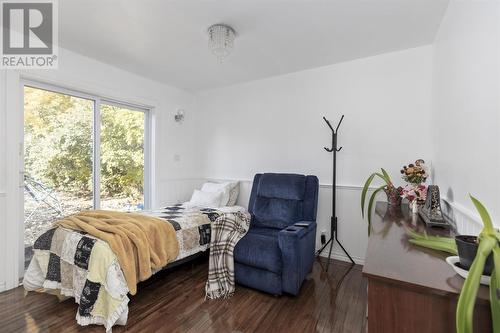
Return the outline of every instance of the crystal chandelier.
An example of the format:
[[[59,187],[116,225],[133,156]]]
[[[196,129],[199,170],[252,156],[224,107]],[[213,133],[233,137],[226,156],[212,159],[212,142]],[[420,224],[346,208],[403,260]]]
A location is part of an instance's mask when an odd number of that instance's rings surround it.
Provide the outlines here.
[[[209,27],[208,30],[209,40],[208,45],[214,55],[218,58],[219,62],[222,62],[231,52],[233,48],[234,43],[235,33],[234,29],[227,25],[221,24],[216,24]]]

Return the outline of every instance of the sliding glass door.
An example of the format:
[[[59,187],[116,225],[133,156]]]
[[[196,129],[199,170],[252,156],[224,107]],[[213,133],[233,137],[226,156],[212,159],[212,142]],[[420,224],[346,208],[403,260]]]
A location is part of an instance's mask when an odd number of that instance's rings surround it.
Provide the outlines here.
[[[146,116],[145,111],[102,102],[100,106],[101,123],[100,132],[100,205],[101,209],[124,210],[140,210],[144,208],[144,149]]]
[[[24,181],[25,203],[25,246],[30,247],[38,235],[51,225],[53,221],[82,210],[95,208],[124,211],[143,210],[148,195],[146,189],[147,167],[148,110],[125,104],[105,100],[98,97],[36,84],[24,86],[24,149],[25,172]]]
[[[25,243],[31,245],[40,232],[44,231],[48,225],[60,217],[93,207],[92,161],[93,151],[93,117],[95,101],[60,93],[25,86],[24,91],[24,195],[25,227]]]

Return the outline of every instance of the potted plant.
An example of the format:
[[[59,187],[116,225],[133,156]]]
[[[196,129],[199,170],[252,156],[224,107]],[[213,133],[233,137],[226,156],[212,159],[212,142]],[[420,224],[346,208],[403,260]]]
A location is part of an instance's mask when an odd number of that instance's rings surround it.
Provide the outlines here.
[[[370,235],[371,229],[371,214],[374,200],[377,194],[383,189],[387,196],[387,200],[390,205],[397,206],[401,205],[401,198],[402,188],[394,186],[388,173],[381,167],[381,172],[376,172],[371,174],[366,181],[363,188],[361,196],[361,208],[363,219],[365,214],[365,203],[366,197],[369,187],[376,176],[381,179],[385,184],[375,189],[371,195],[369,199],[367,210],[368,230],[368,235]]]
[[[473,315],[476,298],[480,283],[481,275],[491,272],[490,287],[490,298],[493,326],[494,333],[500,333],[500,232],[494,228],[491,218],[487,210],[480,201],[471,196],[470,197],[480,216],[484,226],[479,236],[456,236],[455,239],[451,238],[422,235],[409,230],[410,242],[417,245],[453,253],[459,255],[461,265],[468,270],[468,274],[461,291],[457,306],[456,315],[456,325],[458,333],[471,333],[473,330]],[[487,266],[489,259],[491,260],[489,269]]]

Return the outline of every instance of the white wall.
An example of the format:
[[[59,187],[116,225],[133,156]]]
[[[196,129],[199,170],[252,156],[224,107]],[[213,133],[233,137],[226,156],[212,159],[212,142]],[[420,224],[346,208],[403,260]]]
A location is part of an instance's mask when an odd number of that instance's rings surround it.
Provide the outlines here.
[[[500,2],[492,0],[480,1],[464,1],[452,0],[443,19],[434,44],[433,71],[433,87],[434,161],[435,183],[440,185],[442,195],[446,197],[450,203],[450,210],[457,215],[465,215],[470,224],[477,220],[475,210],[468,197],[469,192],[478,198],[486,205],[498,226],[500,226],[500,179],[498,175],[500,166]],[[473,232],[478,228],[463,230]]]
[[[331,155],[325,152],[322,147],[331,145],[330,132],[321,118],[325,116],[336,124],[342,113],[346,115],[339,134],[339,145],[344,147],[338,155],[338,213],[340,224],[340,237],[352,255],[362,262],[365,252],[367,239],[365,222],[361,220],[359,204],[360,189],[368,174],[381,167],[386,167],[398,182],[400,166],[419,158],[428,159],[431,145],[431,129],[430,100],[432,47],[425,46],[276,77],[203,92],[196,94],[198,146],[198,161],[204,177],[251,180],[256,172],[292,172],[318,175],[321,185],[318,217],[319,231],[329,230],[331,183]],[[248,192],[250,185],[248,181],[244,189]]]
[[[154,105],[155,173],[153,206],[188,200],[193,189],[207,179],[242,179],[239,205],[247,206],[253,175],[258,172],[293,172],[318,175],[321,183],[318,216],[318,245],[320,232],[329,230],[331,191],[331,156],[321,148],[330,145],[330,133],[322,119],[324,115],[335,124],[343,113],[346,117],[340,130],[339,145],[344,147],[338,156],[337,207],[341,240],[356,261],[363,263],[367,243],[366,224],[361,218],[359,208],[360,189],[367,175],[380,167],[385,167],[399,183],[399,167],[417,158],[424,158],[432,163],[435,181],[447,198],[445,209],[455,216],[462,232],[476,233],[479,229],[476,216],[466,196],[469,191],[485,202],[498,223],[500,219],[500,181],[496,174],[500,167],[500,125],[499,80],[500,4],[495,1],[466,1],[452,0],[442,23],[434,45],[395,52],[280,76],[192,94],[155,82],[62,49],[60,53],[60,69],[56,71],[13,72],[0,71],[0,156],[6,156],[0,162],[0,253],[7,253],[16,243],[12,236],[20,231],[22,219],[12,214],[20,199],[14,196],[18,180],[17,139],[19,135],[22,107],[19,85],[20,73],[45,82],[134,103]],[[18,268],[13,256],[1,255],[0,260],[0,290],[14,286]],[[181,124],[174,123],[173,116],[177,107],[186,109],[186,121]],[[344,258],[339,248],[334,248],[334,257]],[[180,155],[180,161],[174,162],[174,155]]]
[[[154,162],[155,175],[153,191],[153,207],[178,198],[177,188],[171,185],[185,179],[192,179],[196,172],[194,149],[195,140],[194,135],[193,94],[138,76],[60,48],[58,70],[43,70],[19,72],[15,71],[0,71],[0,154],[3,158],[0,162],[0,254],[0,291],[15,286],[18,275],[15,271],[22,271],[15,259],[16,256],[5,256],[6,250],[17,247],[20,253],[23,247],[22,240],[17,237],[22,229],[23,217],[16,213],[16,208],[23,199],[15,195],[19,181],[19,169],[22,163],[19,157],[19,138],[22,138],[22,96],[19,76],[27,76],[32,79],[131,103],[153,106]],[[186,118],[182,124],[175,123],[173,118],[177,108],[185,108]],[[180,156],[180,161],[173,161],[176,154]]]

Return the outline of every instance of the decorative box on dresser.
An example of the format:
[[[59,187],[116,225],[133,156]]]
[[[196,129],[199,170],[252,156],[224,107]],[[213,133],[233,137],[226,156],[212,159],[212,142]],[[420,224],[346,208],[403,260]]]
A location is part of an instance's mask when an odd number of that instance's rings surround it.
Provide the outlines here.
[[[415,214],[410,213],[407,206],[393,208],[385,203],[378,202],[372,222],[373,227],[369,241],[363,272],[368,281],[367,332],[372,333],[410,332],[427,333],[455,333],[455,310],[461,288],[464,280],[445,262],[446,253],[416,247],[409,242],[404,228],[412,228],[419,231],[427,230],[428,234],[452,236],[455,232],[442,229],[426,228],[422,220]],[[488,287],[480,286],[474,316],[474,332],[492,332]]]

